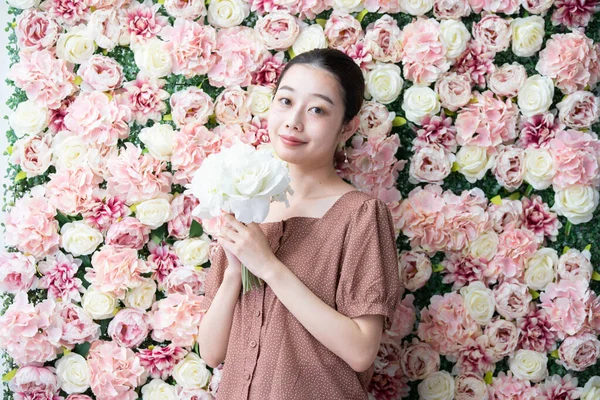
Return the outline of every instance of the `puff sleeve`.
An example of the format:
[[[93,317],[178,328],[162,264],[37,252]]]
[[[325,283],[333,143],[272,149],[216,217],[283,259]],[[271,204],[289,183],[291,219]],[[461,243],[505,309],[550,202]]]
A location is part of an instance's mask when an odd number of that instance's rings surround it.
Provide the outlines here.
[[[224,273],[228,264],[226,255],[222,246],[218,245],[213,254],[210,260],[211,264],[205,279],[204,291],[205,291],[203,300],[201,302],[200,309],[204,314],[208,310],[218,290],[222,283],[224,277]]]
[[[353,216],[345,236],[342,251],[338,285],[336,291],[336,307],[339,312],[351,318],[369,314],[378,314],[384,316],[384,329],[389,329],[397,304],[401,289],[398,268],[398,260],[393,221],[389,210],[383,201],[373,198],[365,201]]]

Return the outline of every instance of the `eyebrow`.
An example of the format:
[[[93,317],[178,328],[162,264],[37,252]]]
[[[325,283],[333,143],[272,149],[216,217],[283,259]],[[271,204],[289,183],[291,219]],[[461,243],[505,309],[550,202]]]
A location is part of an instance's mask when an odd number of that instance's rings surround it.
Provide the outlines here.
[[[327,96],[322,94],[316,93],[311,93],[311,95],[318,97],[326,101],[332,105],[335,105],[333,101]],[[286,85],[279,87],[279,90],[283,90],[284,89],[289,91],[294,92],[294,89]]]

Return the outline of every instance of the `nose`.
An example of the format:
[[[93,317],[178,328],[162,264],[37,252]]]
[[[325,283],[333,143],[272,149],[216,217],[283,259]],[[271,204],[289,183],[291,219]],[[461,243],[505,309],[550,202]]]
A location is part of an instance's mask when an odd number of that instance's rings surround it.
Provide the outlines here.
[[[303,127],[302,121],[301,119],[300,112],[297,108],[296,110],[290,111],[290,115],[289,115],[285,124],[286,128],[288,129],[292,129],[297,131],[301,131]]]

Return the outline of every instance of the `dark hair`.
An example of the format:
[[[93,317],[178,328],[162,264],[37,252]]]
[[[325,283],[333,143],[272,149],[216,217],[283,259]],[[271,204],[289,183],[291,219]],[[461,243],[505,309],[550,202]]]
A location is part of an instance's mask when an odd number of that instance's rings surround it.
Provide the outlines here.
[[[360,111],[363,101],[365,89],[365,81],[361,70],[351,57],[339,50],[327,48],[323,49],[318,48],[298,55],[289,61],[284,68],[278,80],[275,90],[276,92],[284,75],[288,69],[297,64],[304,64],[324,69],[333,75],[337,80],[342,91],[342,96],[345,108],[343,123],[347,123]]]

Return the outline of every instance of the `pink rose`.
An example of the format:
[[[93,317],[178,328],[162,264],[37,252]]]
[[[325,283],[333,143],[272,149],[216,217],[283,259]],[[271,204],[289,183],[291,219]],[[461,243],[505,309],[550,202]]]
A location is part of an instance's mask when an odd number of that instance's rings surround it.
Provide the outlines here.
[[[521,64],[514,62],[511,64],[505,64],[501,67],[494,70],[488,79],[488,85],[491,91],[499,96],[506,97],[516,97],[520,88],[522,87],[528,77],[525,69]]]
[[[220,124],[239,123],[249,122],[252,118],[248,93],[239,86],[235,86],[227,88],[216,97],[215,104],[215,117]]]
[[[11,163],[20,166],[22,171],[26,172],[28,178],[40,175],[47,171],[52,162],[52,142],[53,136],[48,133],[40,135],[29,135],[17,140],[13,145],[12,154],[10,159]]]
[[[452,372],[457,374],[468,373],[473,373],[482,376],[488,371],[493,371],[495,368],[495,357],[496,355],[489,343],[489,339],[487,335],[484,334],[475,338],[467,338],[465,342],[460,344],[457,360]]]
[[[497,362],[509,355],[515,350],[518,343],[519,335],[519,331],[514,323],[503,319],[498,318],[489,323],[485,328],[484,333],[489,339],[488,344],[493,356],[494,362]]]
[[[388,335],[398,341],[409,335],[413,332],[416,319],[416,310],[414,304],[415,297],[411,294],[407,294],[397,307],[392,320],[392,326],[388,331]]]
[[[412,342],[404,342],[401,354],[400,364],[404,373],[410,381],[420,380],[425,378],[430,374],[439,370],[440,366],[440,356],[430,345],[415,338],[413,338]]]
[[[484,13],[484,14],[480,21],[474,24],[472,29],[473,39],[481,43],[491,51],[496,53],[504,51],[509,47],[512,34],[510,24],[510,20],[504,19],[497,15],[492,13]]]
[[[390,132],[392,128],[392,122],[395,116],[395,112],[390,112],[387,107],[380,103],[373,101],[364,101],[359,113],[360,123],[358,131],[363,136],[368,137],[372,135],[377,136],[386,137]]]
[[[455,72],[448,72],[441,74],[438,80],[436,80],[434,88],[440,99],[441,105],[445,108],[455,113],[459,109],[468,104],[472,97],[472,85],[471,80],[466,74],[458,74]]]
[[[62,398],[57,396],[60,389],[58,381],[53,368],[40,367],[31,365],[19,368],[15,376],[9,382],[9,389],[13,392],[15,400],[36,399],[46,399],[53,400]]]
[[[521,200],[523,211],[523,227],[535,232],[538,242],[542,243],[545,236],[554,241],[558,234],[558,230],[562,227],[562,223],[558,219],[556,214],[551,212],[549,206],[545,203],[543,201],[541,197],[537,195],[534,195],[529,198],[523,197]]]
[[[255,85],[266,86],[274,89],[284,67],[284,52],[278,52],[273,55],[266,54],[261,63],[251,75],[252,78],[251,83]]]
[[[147,316],[145,312],[134,308],[124,308],[119,311],[110,322],[108,326],[107,334],[120,346],[131,348],[139,346],[144,341],[148,335],[149,329],[147,322]]]
[[[0,252],[0,292],[6,292],[14,294],[20,291],[27,291],[37,287],[38,279],[36,276],[36,259],[32,256],[27,256],[18,252],[11,253],[7,252]]]
[[[588,250],[580,251],[576,249],[569,249],[568,251],[560,256],[556,270],[560,279],[571,280],[581,280],[588,283],[592,277],[594,270],[591,260],[591,254]]]
[[[452,19],[459,20],[463,17],[469,16],[471,12],[471,8],[467,0],[435,0],[433,6],[433,13],[437,20]]]
[[[486,78],[488,76],[494,71],[495,67],[493,63],[495,53],[489,50],[485,45],[474,40],[470,40],[467,48],[455,62],[453,67],[453,71],[459,74],[464,74],[470,78],[473,85],[477,85],[481,88],[485,88]]]
[[[133,217],[125,217],[125,218],[112,224],[106,233],[105,243],[116,248],[129,248],[139,250],[141,250],[148,241],[151,230],[151,228],[143,224],[137,219]]]
[[[94,174],[92,170],[86,165],[82,164],[71,169],[61,169],[57,172],[49,175],[50,179],[46,188],[46,195],[50,203],[64,214],[69,215],[76,215],[86,209],[86,204],[92,198],[94,190],[97,189],[99,184],[103,182],[102,178]]]
[[[398,264],[399,266],[401,281],[403,287],[412,292],[422,288],[427,282],[431,276],[432,272],[432,268],[430,259],[425,253],[417,251],[403,251],[400,255]]]
[[[508,190],[513,191],[519,188],[523,182],[525,171],[525,167],[524,158],[525,154],[524,150],[513,145],[509,145],[507,146],[500,146],[500,149],[496,157],[496,163],[492,170],[499,184]]]
[[[409,182],[415,184],[419,182],[424,182],[434,184],[442,184],[444,179],[451,173],[453,163],[456,157],[451,153],[447,153],[444,148],[438,145],[431,145],[419,148],[411,157],[409,175]]]
[[[76,275],[82,263],[81,259],[75,258],[71,255],[58,251],[54,255],[46,257],[45,261],[39,261],[38,266],[39,272],[44,274],[40,281],[40,287],[48,290],[48,298],[68,303],[72,301],[81,302],[81,294],[84,290],[81,279],[77,278]]]
[[[152,378],[165,380],[172,375],[172,370],[179,361],[183,359],[188,352],[184,349],[170,344],[166,346],[156,346],[151,349],[140,349],[138,355],[141,365]]]
[[[67,303],[60,311],[60,315],[63,320],[62,333],[60,344],[69,349],[73,349],[74,345],[97,340],[100,336],[100,325],[95,323],[84,309],[72,303]]]
[[[169,26],[168,18],[157,13],[161,5],[150,2],[145,2],[141,3],[134,1],[129,4],[121,13],[120,19],[123,33],[122,34],[123,38],[121,40],[127,43],[135,44],[142,43],[150,39],[154,38],[160,33],[164,32],[165,27]]]
[[[539,114],[529,117],[521,119],[519,129],[520,127],[520,137],[516,144],[520,147],[525,148],[549,148],[551,140],[555,138],[558,133],[563,130],[565,126],[561,124],[558,118],[553,113],[547,113],[545,114]]]
[[[164,281],[164,285],[167,293],[178,293],[185,294],[187,285],[191,288],[193,293],[199,295],[204,293],[204,284],[207,272],[203,269],[197,270],[195,267],[183,266],[173,270]]]
[[[600,114],[600,99],[588,91],[577,91],[568,95],[560,102],[556,106],[559,112],[559,117],[560,121],[570,128],[579,129],[589,128],[593,124],[597,122]]]
[[[531,293],[529,291],[527,286],[514,280],[506,280],[498,286],[493,289],[493,293],[496,304],[496,310],[500,315],[509,320],[512,320],[520,317],[524,317],[529,311],[529,305],[532,299]]]
[[[600,357],[600,341],[596,335],[591,333],[579,333],[575,336],[570,336],[563,341],[559,349],[559,354],[560,364],[569,370],[576,371],[584,371],[585,369],[594,365]]]
[[[202,21],[207,14],[206,6],[203,0],[194,0],[190,1],[182,0],[165,0],[164,5],[166,10],[169,15],[175,18],[183,18],[191,20],[197,20],[200,16]]]
[[[107,400],[116,398],[131,399],[136,398],[135,389],[145,381],[143,377],[144,371],[139,359],[132,350],[120,346],[116,343],[111,341],[106,341],[98,340],[93,342],[90,348],[87,360],[90,368],[91,389],[98,400]]]
[[[183,90],[173,93],[170,98],[171,114],[174,122],[179,129],[186,125],[196,123],[200,125],[207,124],[209,117],[213,114],[214,104],[212,98],[201,89],[195,86],[191,86]]]
[[[554,189],[564,189],[573,185],[597,185],[600,181],[600,146],[600,141],[588,133],[574,130],[560,131],[556,137],[550,142],[550,146],[555,166],[557,171],[553,179]]]
[[[61,31],[61,27],[54,19],[50,18],[48,14],[34,8],[23,11],[16,19],[15,33],[17,38],[17,43],[22,53],[30,53],[47,49],[52,51],[52,47],[56,42]]]
[[[298,22],[296,18],[288,13],[280,11],[276,11],[259,17],[254,27],[254,29],[260,39],[269,50],[285,51],[292,46],[299,34],[300,30]]]
[[[99,250],[94,253],[91,260],[92,268],[86,268],[86,273],[84,277],[89,283],[102,292],[110,292],[119,298],[123,298],[127,290],[138,286],[143,283],[143,278],[141,274],[147,273],[151,271],[149,266],[144,260],[138,259],[137,250],[129,248],[120,248],[109,245],[105,245]]]
[[[136,80],[128,82],[124,84],[123,102],[131,109],[132,119],[134,119],[141,125],[145,125],[150,118],[157,122],[161,121],[163,112],[167,109],[166,105],[164,101],[169,98],[169,93],[163,88],[167,82],[163,79],[158,79],[153,77],[147,76],[142,73],[138,73]]]
[[[562,339],[567,335],[574,335],[578,333],[584,325],[587,315],[586,305],[590,296],[590,292],[588,286],[588,282],[581,280],[570,281],[562,278],[558,283],[550,283],[540,297],[541,307],[548,313],[548,319],[552,325],[552,330],[556,332],[559,338]]]
[[[454,400],[488,400],[489,398],[487,386],[486,382],[478,374],[472,373],[464,373],[455,377],[455,383]]]
[[[78,74],[83,80],[81,87],[82,91],[91,91],[96,90],[105,92],[115,90],[121,86],[123,79],[123,73],[122,66],[113,59],[99,54],[95,54],[81,65],[78,70]]]
[[[338,49],[345,49],[356,43],[365,36],[361,26],[360,22],[349,14],[346,14],[334,11],[326,22],[324,33],[328,40],[330,47]]]
[[[396,21],[390,15],[383,15],[382,17],[368,25],[365,32],[364,42],[368,52],[372,54],[373,58],[378,61],[387,62],[398,63],[402,58],[403,49],[402,44],[398,39],[403,35]]]

